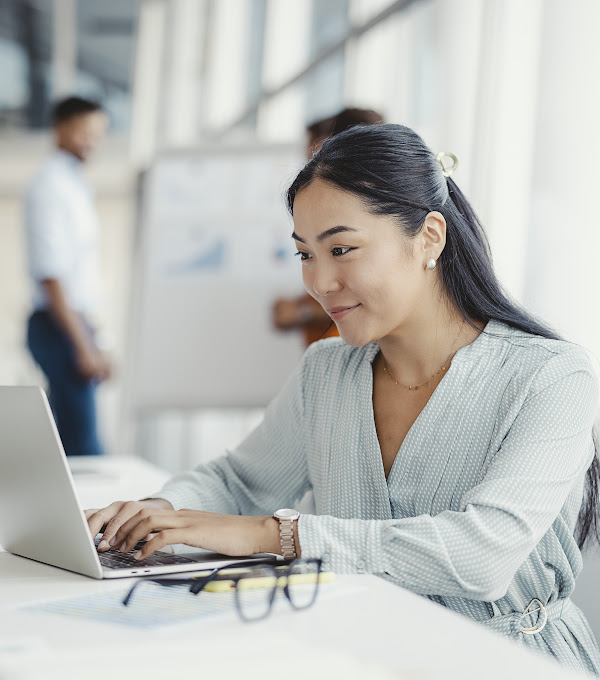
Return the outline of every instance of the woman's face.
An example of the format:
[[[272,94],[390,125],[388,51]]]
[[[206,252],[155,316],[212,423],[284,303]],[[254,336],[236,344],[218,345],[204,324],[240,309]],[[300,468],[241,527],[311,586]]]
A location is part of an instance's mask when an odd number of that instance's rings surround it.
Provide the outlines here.
[[[294,203],[294,236],[302,264],[304,286],[309,294],[316,299],[335,322],[344,341],[352,346],[361,346],[409,327],[431,298],[434,273],[425,269],[428,256],[436,258],[440,254],[420,235],[410,241],[403,235],[394,218],[370,214],[358,197],[317,179],[297,194]]]

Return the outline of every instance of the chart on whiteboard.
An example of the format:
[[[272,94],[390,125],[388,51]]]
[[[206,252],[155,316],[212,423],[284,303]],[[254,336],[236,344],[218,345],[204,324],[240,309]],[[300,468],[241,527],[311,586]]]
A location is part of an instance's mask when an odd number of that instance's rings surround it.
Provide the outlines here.
[[[284,201],[285,190],[302,163],[298,150],[288,147],[258,147],[233,149],[201,149],[193,152],[168,154],[158,158],[146,177],[143,196],[139,267],[134,278],[140,290],[135,311],[132,365],[134,408],[176,408],[264,406],[278,392],[304,352],[300,334],[274,330],[271,309],[276,298],[303,293],[301,267],[291,235],[294,227]]]
[[[179,223],[162,232],[156,255],[157,275],[171,278],[184,277],[221,277],[226,276],[233,281],[256,281],[260,279],[279,278],[291,269],[291,276],[295,277],[298,271],[298,263],[294,257],[295,249],[291,241],[289,227],[284,230],[280,225],[271,227],[250,227],[231,233],[223,226],[210,226],[198,223],[192,224]]]

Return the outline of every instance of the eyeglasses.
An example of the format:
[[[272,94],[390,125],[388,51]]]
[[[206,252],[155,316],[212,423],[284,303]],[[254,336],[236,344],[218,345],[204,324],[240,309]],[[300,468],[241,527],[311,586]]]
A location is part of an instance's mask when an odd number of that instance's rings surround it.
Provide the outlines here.
[[[271,611],[277,590],[281,589],[292,607],[296,610],[306,609],[315,603],[321,578],[322,560],[299,558],[286,565],[276,566],[271,562],[236,563],[216,568],[207,575],[194,578],[167,578],[145,579],[136,582],[122,601],[122,605],[129,606],[135,591],[144,583],[152,583],[167,587],[174,586],[182,586],[189,587],[189,592],[196,595],[203,591],[210,582],[216,584],[209,589],[223,591],[234,590],[236,608],[241,619],[248,622],[260,620],[266,617]]]

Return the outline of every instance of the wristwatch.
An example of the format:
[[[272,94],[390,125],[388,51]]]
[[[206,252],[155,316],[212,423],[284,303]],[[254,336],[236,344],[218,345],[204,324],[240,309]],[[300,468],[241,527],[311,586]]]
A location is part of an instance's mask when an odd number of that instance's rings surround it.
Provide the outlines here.
[[[300,515],[298,511],[293,509],[283,508],[274,512],[273,517],[279,521],[280,537],[280,543],[284,559],[289,560],[297,559],[297,555],[294,538],[294,523],[299,519]]]

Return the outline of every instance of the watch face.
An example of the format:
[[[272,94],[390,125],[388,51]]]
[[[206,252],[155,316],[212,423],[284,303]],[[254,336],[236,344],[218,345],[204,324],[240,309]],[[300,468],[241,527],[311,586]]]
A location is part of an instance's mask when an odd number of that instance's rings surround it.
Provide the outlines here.
[[[299,515],[298,510],[284,508],[277,510],[274,514],[277,518],[282,519],[296,519]]]

